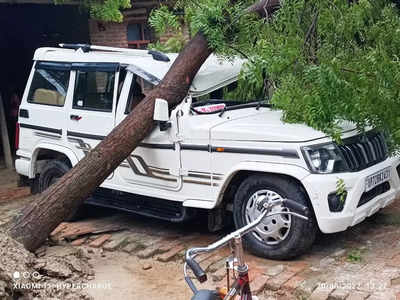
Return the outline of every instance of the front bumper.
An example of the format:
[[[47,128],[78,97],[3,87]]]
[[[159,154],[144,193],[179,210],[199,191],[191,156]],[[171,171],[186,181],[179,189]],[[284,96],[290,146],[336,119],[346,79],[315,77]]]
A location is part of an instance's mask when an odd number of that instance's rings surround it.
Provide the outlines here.
[[[350,227],[362,222],[365,218],[372,215],[382,208],[393,202],[400,194],[400,182],[399,175],[396,168],[400,163],[400,158],[389,158],[384,161],[361,171],[352,173],[324,174],[311,174],[304,178],[302,182],[310,198],[320,230],[324,233],[331,233],[343,231]],[[359,207],[357,207],[360,200],[365,190],[365,181],[368,176],[386,168],[390,167],[391,171],[389,181],[390,189],[383,193],[378,195]],[[338,179],[342,179],[346,187],[347,195],[342,212],[331,212],[329,208],[328,199],[328,195],[336,192],[336,186]]]

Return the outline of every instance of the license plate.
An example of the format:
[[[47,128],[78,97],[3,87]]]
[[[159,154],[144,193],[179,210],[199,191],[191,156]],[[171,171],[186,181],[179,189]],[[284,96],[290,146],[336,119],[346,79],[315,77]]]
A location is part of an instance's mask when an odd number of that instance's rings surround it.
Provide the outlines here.
[[[369,176],[365,179],[365,192],[367,192],[369,191],[378,185],[388,180],[390,177],[391,170],[390,167],[388,167]]]

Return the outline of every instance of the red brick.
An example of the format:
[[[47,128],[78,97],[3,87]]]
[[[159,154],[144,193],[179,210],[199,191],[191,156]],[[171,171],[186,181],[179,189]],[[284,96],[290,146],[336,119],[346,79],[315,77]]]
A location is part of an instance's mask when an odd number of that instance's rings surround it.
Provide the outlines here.
[[[347,290],[339,289],[335,289],[329,296],[329,300],[342,300],[346,299],[350,292]]]
[[[113,251],[125,245],[129,242],[129,238],[131,234],[131,233],[127,231],[124,231],[113,235],[112,240],[107,243],[103,246],[103,249],[109,251]]]
[[[220,255],[213,255],[208,258],[202,261],[201,264],[203,266],[204,270],[210,270],[210,272],[215,272],[216,270],[216,268],[212,268],[212,270],[210,269],[211,267],[212,266],[216,264],[222,260],[225,260],[225,258]]]
[[[162,262],[167,262],[171,260],[180,252],[186,248],[182,245],[176,245],[176,246],[172,248],[167,252],[163,253],[163,254],[157,257],[157,261],[158,260]]]
[[[327,300],[329,296],[333,289],[330,289],[318,287],[313,292],[310,297],[310,300]]]
[[[303,271],[310,266],[309,265],[309,264],[305,262],[294,262],[296,263],[292,263],[287,266],[287,270],[294,273],[295,274],[297,274]]]
[[[88,237],[84,237],[84,238],[77,239],[71,242],[71,245],[74,246],[80,246],[86,242],[87,238]]]
[[[69,224],[64,222],[60,224],[51,232],[50,236],[54,236],[58,234],[60,232],[67,228],[68,225]]]
[[[107,46],[128,48],[127,33],[127,23],[99,22],[95,20],[89,20],[89,27],[90,39],[92,44],[98,44]]]
[[[275,291],[280,289],[282,285],[295,275],[293,272],[289,271],[285,270],[287,271],[284,271],[278,275],[270,279],[267,283],[267,287],[272,290]]]
[[[169,250],[161,249],[158,244],[153,244],[138,252],[137,251],[137,255],[139,258],[146,259],[152,257],[155,255],[164,253],[168,251]]]
[[[268,279],[269,281],[269,276],[263,275],[259,275],[261,276],[257,276],[254,280],[251,281],[250,286],[251,290],[254,294],[258,294],[264,290],[266,286]]]
[[[75,227],[69,228],[70,227],[65,228],[65,231],[63,230],[60,235],[59,237],[60,239],[67,238],[73,238],[78,236],[81,235],[87,234],[93,232],[93,227],[89,226],[83,226],[79,227]]]
[[[387,261],[386,265],[395,267],[399,267],[400,265],[400,254],[397,255],[392,258],[393,259],[387,260]]]
[[[351,291],[351,292],[347,298],[345,299],[348,300],[361,300],[368,299],[366,298],[370,295],[368,293],[357,291]],[[400,300],[400,298],[398,299],[399,300]]]
[[[97,248],[103,245],[107,240],[111,238],[111,235],[109,234],[104,234],[92,241],[89,245],[91,247]]]
[[[181,245],[180,241],[178,240],[165,240],[163,239],[159,244],[160,251],[165,252],[166,252],[179,245]]]
[[[17,199],[29,196],[31,194],[30,189],[29,187],[17,187],[13,188],[6,188],[0,189],[0,201],[8,201]]]
[[[226,279],[226,268],[222,268],[220,269],[213,274],[212,277],[213,281],[222,281],[225,276]]]
[[[385,249],[379,251],[376,255],[376,257],[386,259],[390,259],[398,255],[398,250],[393,248],[389,248],[385,247]]]
[[[78,222],[70,223],[66,223],[67,227],[63,229],[60,233],[57,234],[57,238],[62,239],[73,239],[81,235],[84,235],[90,233],[101,233],[120,230],[125,227],[120,224],[118,224],[111,221],[111,219],[106,220],[93,220]]]
[[[293,277],[283,284],[282,288],[290,292],[295,290],[305,279],[305,278],[299,275],[298,275],[293,276]]]

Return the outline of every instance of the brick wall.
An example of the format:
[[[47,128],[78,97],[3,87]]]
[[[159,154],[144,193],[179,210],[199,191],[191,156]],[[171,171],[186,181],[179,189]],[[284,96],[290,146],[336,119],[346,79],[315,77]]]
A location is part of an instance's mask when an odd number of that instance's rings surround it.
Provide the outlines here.
[[[121,23],[103,22],[89,19],[89,29],[90,41],[92,45],[97,45],[128,48],[127,33],[127,23],[125,22]]]
[[[94,45],[128,48],[127,31],[127,27],[132,18],[126,18],[126,21],[122,23],[106,22],[89,19],[89,31],[90,43]],[[157,38],[162,43],[164,43],[175,34],[171,32],[168,32]],[[183,34],[186,40],[189,40],[189,34],[188,30],[185,25],[183,28]]]

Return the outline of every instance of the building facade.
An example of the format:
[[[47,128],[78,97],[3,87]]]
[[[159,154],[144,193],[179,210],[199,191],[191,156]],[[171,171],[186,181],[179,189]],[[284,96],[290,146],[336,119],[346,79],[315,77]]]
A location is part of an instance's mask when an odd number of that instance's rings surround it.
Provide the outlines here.
[[[97,20],[89,19],[89,35],[91,44],[118,47],[141,49],[145,49],[149,43],[153,42],[156,38],[154,33],[148,23],[148,20],[151,10],[159,6],[161,2],[157,1],[148,0],[146,1],[132,1],[132,8],[128,9],[123,12],[124,18],[123,23],[107,22]]]

